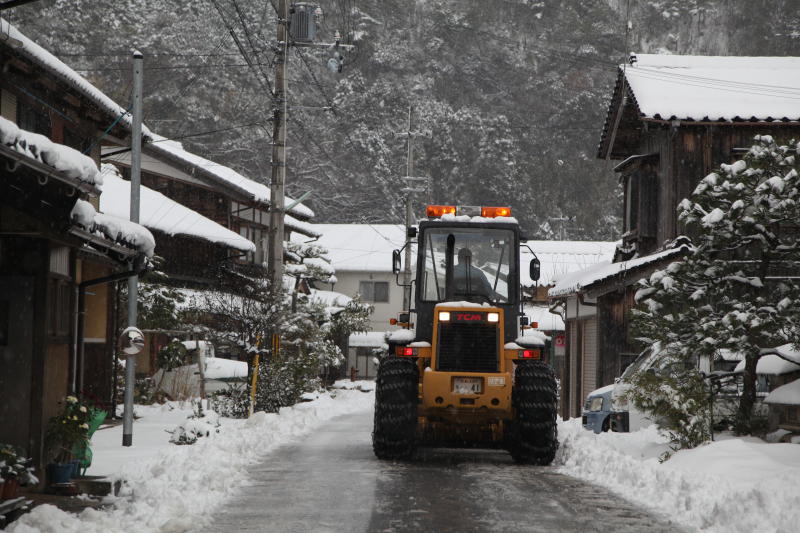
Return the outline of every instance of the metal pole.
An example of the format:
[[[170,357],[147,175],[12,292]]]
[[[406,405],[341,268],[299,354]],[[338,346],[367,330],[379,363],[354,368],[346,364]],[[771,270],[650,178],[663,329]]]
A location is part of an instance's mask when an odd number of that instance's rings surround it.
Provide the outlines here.
[[[273,115],[274,121],[272,152],[272,167],[270,187],[270,213],[268,273],[271,283],[271,291],[277,291],[282,287],[283,269],[284,211],[284,193],[286,161],[287,82],[286,77],[286,64],[288,60],[288,45],[289,35],[287,30],[288,20],[288,4],[286,0],[279,0],[278,9],[278,16],[277,39],[279,48],[275,61],[275,95]]]
[[[130,221],[139,223],[140,201],[141,167],[142,92],[143,58],[142,52],[134,51],[133,56],[133,108],[131,142],[131,180],[130,203]],[[123,430],[122,446],[132,446],[133,402],[133,396],[136,364],[135,355],[129,355],[126,360],[126,373],[124,399]],[[134,328],[137,324],[138,282],[138,276],[131,276],[128,281],[128,326]]]
[[[405,225],[406,229],[405,250],[404,286],[403,291],[403,311],[410,311],[410,286],[412,273],[411,268],[412,255],[411,248],[410,228],[412,224],[412,189],[409,181],[408,186],[409,190],[406,196],[406,202]],[[413,166],[412,129],[412,117],[413,107],[409,105],[408,116],[407,141],[407,169],[406,176],[409,177],[413,176],[412,172]]]

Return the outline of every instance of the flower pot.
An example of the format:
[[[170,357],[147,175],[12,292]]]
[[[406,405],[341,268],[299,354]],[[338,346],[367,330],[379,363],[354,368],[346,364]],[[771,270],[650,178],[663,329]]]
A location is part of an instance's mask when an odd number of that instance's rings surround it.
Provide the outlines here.
[[[7,500],[16,498],[18,495],[19,484],[19,480],[15,477],[11,477],[6,479],[2,487],[2,492],[0,496],[0,500]]]
[[[78,459],[72,459],[69,464],[72,464],[73,468],[71,475],[71,478],[76,478],[80,477],[81,463],[82,462]]]
[[[74,466],[70,461],[66,463],[51,463],[47,465],[47,472],[49,481],[51,485],[69,483],[73,472]]]

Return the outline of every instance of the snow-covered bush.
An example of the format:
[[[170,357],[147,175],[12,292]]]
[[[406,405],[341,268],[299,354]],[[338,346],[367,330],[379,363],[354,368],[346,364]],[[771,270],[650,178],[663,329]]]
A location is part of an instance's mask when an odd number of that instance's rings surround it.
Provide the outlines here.
[[[701,420],[704,406],[688,400],[699,395],[704,384],[694,377],[696,362],[702,358],[712,362],[720,349],[730,349],[746,356],[744,386],[734,426],[739,433],[750,433],[753,429],[751,417],[755,398],[756,363],[765,349],[795,341],[800,327],[800,286],[792,277],[800,264],[800,159],[800,146],[795,140],[781,146],[771,136],[756,136],[754,144],[740,161],[722,166],[701,180],[690,199],[684,199],[678,206],[679,220],[686,225],[694,246],[686,256],[643,280],[635,298],[640,307],[634,311],[632,326],[638,338],[648,344],[656,341],[669,348],[669,357],[688,366],[681,376],[678,389],[668,387],[663,390],[663,399],[682,409],[684,414],[681,424],[670,429],[680,434],[679,445],[693,445],[701,438],[693,421]],[[648,393],[659,394],[655,383]],[[647,399],[640,395],[639,401],[645,408]]]
[[[207,437],[214,433],[218,433],[220,425],[219,420],[219,415],[214,411],[209,409],[203,410],[200,401],[195,402],[195,412],[173,430],[170,439],[171,443],[179,445],[187,445],[194,444],[200,437]]]
[[[224,389],[213,393],[209,399],[209,408],[221,416],[229,418],[247,418],[249,412],[250,398],[247,384],[231,383]]]

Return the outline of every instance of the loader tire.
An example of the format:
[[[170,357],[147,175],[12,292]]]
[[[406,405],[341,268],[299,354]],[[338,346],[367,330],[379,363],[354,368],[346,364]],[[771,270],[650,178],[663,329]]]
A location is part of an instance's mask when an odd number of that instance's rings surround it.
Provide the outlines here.
[[[517,364],[512,395],[512,402],[516,412],[516,419],[511,422],[506,435],[507,447],[515,462],[520,463],[540,465],[548,465],[553,461],[558,447],[556,418],[557,412],[557,386],[553,370],[547,364],[537,361],[525,361]]]
[[[372,435],[374,454],[380,459],[400,459],[409,457],[414,453],[417,418],[418,390],[418,369],[415,360],[389,357],[381,361],[377,375],[375,397],[374,428]]]

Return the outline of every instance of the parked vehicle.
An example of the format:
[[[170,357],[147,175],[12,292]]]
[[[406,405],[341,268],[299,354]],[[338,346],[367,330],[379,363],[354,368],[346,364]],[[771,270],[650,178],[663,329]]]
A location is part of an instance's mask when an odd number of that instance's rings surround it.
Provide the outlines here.
[[[630,378],[636,373],[654,368],[658,361],[658,352],[654,352],[651,348],[647,348],[625,369],[620,377],[615,379],[615,383],[611,386],[609,424],[611,431],[620,432],[634,431],[650,425],[654,422],[644,413],[638,410],[626,397],[627,393],[630,389]]]
[[[611,395],[615,385],[613,384],[598,389],[588,394],[584,407],[582,415],[582,424],[584,428],[591,430],[598,434],[609,430],[611,421]]]

